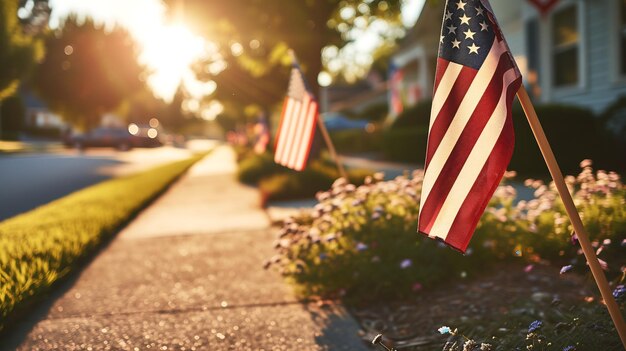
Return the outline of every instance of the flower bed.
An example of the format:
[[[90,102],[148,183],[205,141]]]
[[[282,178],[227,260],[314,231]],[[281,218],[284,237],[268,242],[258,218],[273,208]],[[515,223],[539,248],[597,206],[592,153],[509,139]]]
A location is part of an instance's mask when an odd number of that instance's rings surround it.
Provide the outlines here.
[[[357,187],[341,179],[335,182],[329,191],[318,193],[319,203],[312,213],[293,218],[284,225],[275,244],[276,255],[268,261],[267,266],[276,266],[287,278],[295,283],[298,291],[305,296],[340,297],[357,302],[409,295],[425,287],[430,287],[451,277],[472,275],[489,265],[500,260],[517,258],[532,263],[546,260],[565,265],[565,270],[586,270],[578,245],[572,245],[576,240],[557,193],[552,184],[545,184],[539,180],[526,180],[525,185],[534,189],[534,198],[529,201],[516,201],[516,190],[505,183],[499,187],[479,224],[467,254],[463,256],[435,241],[417,237],[416,226],[423,171],[416,171],[410,176],[403,176],[391,181],[382,181],[382,174],[366,178],[365,184]],[[577,177],[570,176],[566,179],[605,269],[611,278],[617,277],[624,269],[626,262],[626,190],[617,173],[603,171],[593,172],[590,161],[581,163],[582,171]]]

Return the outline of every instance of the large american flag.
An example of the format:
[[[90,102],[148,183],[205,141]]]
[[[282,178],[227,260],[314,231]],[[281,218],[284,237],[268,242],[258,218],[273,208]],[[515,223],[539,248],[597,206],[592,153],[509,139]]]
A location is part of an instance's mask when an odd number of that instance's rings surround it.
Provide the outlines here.
[[[281,120],[276,141],[275,156],[275,162],[284,166],[300,171],[305,168],[315,136],[316,126],[318,115],[318,105],[314,98],[313,94],[307,89],[302,72],[297,64],[294,64],[291,71],[291,75],[287,95],[284,102],[281,116]]]
[[[438,238],[459,251],[465,252],[478,222],[503,175],[512,155],[514,144],[514,135],[511,113],[512,102],[521,84],[521,76],[487,0],[448,0],[445,8],[439,50],[425,166],[426,170],[422,189],[418,231],[432,238]]]

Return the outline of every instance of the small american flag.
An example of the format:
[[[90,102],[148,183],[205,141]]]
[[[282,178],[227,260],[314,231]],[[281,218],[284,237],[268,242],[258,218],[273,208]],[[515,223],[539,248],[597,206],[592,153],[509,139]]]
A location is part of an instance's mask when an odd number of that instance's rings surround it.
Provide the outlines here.
[[[389,77],[388,81],[389,87],[389,97],[392,114],[396,116],[403,112],[402,92],[403,76],[403,71],[392,63],[389,70]]]
[[[311,92],[307,89],[302,72],[297,64],[293,65],[287,95],[285,99],[282,112],[280,125],[278,131],[275,153],[275,162],[284,166],[300,171],[305,168],[315,136],[316,126],[318,115],[318,105]]]
[[[514,97],[521,85],[521,76],[487,0],[448,0],[445,8],[440,43],[425,165],[426,170],[422,189],[418,231],[432,238],[438,238],[459,251],[465,252],[478,222],[504,173],[512,155],[514,144],[514,133],[512,124],[511,107]]]

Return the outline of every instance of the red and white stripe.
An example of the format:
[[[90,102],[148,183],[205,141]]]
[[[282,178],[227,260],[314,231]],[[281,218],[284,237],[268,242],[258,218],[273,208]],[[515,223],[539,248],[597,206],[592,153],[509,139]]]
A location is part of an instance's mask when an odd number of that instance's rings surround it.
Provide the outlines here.
[[[318,114],[318,104],[308,92],[304,94],[304,98],[300,101],[288,96],[285,100],[277,137],[275,156],[275,162],[282,165],[295,170],[300,171],[305,168],[313,141],[315,133]]]
[[[496,38],[484,63],[478,70],[439,58],[437,68],[426,158],[426,168],[421,197],[418,231],[433,238],[440,238],[457,250],[465,252],[480,217],[503,176],[513,151],[514,135],[511,117],[511,107],[512,101],[521,83],[521,78],[509,53],[505,42]]]

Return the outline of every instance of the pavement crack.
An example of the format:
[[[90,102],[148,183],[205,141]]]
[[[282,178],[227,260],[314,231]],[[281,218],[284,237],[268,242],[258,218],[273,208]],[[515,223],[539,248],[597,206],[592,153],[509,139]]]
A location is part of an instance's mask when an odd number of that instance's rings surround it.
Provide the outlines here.
[[[225,307],[220,306],[204,307],[194,307],[186,308],[168,309],[146,310],[125,311],[117,312],[82,314],[72,314],[61,316],[54,316],[46,318],[46,320],[61,320],[77,318],[111,317],[122,316],[148,314],[162,314],[166,315],[184,313],[191,313],[215,311],[226,310],[231,310],[253,308],[280,307],[284,306],[301,305],[305,305],[314,302],[310,300],[299,300],[295,301],[274,302],[262,303],[257,303],[234,305],[229,305]]]

